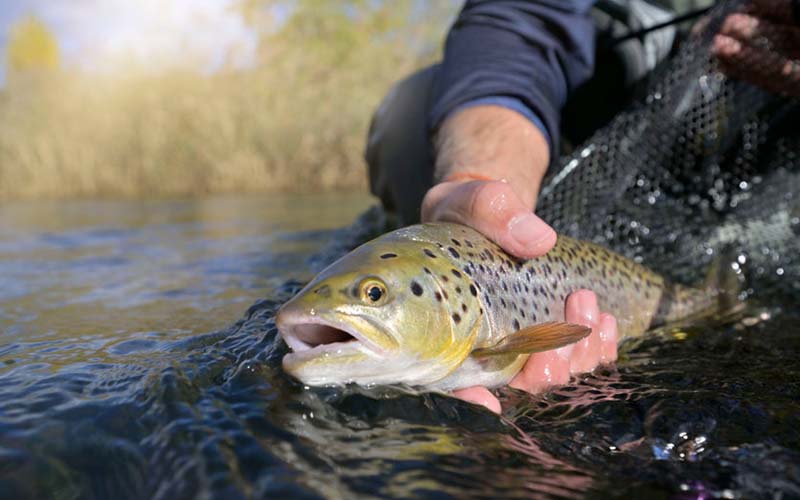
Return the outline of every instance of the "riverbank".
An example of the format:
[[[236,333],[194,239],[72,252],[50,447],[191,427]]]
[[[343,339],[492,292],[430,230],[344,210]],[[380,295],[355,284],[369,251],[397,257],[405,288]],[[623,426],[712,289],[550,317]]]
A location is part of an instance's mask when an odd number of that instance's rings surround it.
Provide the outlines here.
[[[365,189],[366,177],[363,152],[370,116],[393,83],[437,58],[441,41],[454,10],[450,2],[422,9],[415,3],[366,5],[355,13],[345,4],[298,4],[279,25],[248,19],[260,37],[256,60],[245,67],[223,66],[210,71],[189,56],[166,66],[157,62],[126,60],[102,71],[55,64],[10,71],[4,88],[0,88],[0,200],[86,198],[165,198],[239,193],[312,192]]]

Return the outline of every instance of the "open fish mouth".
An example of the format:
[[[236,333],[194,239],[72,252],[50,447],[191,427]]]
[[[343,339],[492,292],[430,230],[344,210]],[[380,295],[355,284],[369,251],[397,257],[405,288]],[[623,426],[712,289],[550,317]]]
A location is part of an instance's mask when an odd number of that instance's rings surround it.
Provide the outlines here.
[[[284,318],[279,314],[277,320],[277,324],[280,335],[294,353],[286,356],[296,356],[305,359],[323,355],[340,354],[348,354],[354,352],[369,352],[373,354],[382,354],[383,350],[372,342],[350,325],[343,322],[332,321],[318,316],[300,316]]]

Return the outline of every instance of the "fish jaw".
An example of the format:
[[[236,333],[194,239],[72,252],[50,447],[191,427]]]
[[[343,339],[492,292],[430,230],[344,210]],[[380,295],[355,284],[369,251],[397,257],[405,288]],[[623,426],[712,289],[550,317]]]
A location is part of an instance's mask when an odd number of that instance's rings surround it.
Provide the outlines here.
[[[435,359],[430,359],[413,352],[409,352],[398,345],[388,347],[371,339],[376,337],[382,341],[393,337],[385,332],[374,333],[381,328],[372,319],[343,314],[337,311],[322,312],[296,308],[289,302],[279,311],[276,321],[280,335],[293,351],[284,356],[282,363],[285,371],[308,386],[327,386],[354,383],[365,385],[404,383],[410,385],[427,386],[444,377],[454,369]]]
[[[289,301],[279,312],[276,319],[279,334],[292,351],[283,357],[283,367],[285,371],[305,384],[312,386],[339,385],[358,383],[364,385],[395,382],[414,364],[413,360],[403,354],[392,337],[371,319],[347,314],[337,310],[320,311]]]
[[[340,348],[346,345],[353,346],[358,345],[360,351],[377,355],[384,355],[387,350],[369,340],[348,322],[324,317],[314,314],[300,314],[292,315],[285,313],[280,313],[276,322],[281,336],[294,353],[316,353],[329,352],[332,347]]]

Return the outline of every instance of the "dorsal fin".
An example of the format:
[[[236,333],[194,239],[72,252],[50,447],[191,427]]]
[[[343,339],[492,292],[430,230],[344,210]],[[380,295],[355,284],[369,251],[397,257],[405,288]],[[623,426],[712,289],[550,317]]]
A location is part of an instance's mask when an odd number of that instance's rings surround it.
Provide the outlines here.
[[[492,347],[479,348],[472,351],[471,356],[482,357],[511,354],[527,354],[555,349],[574,343],[586,337],[591,333],[591,329],[585,326],[563,322],[548,322],[521,329],[506,337]]]

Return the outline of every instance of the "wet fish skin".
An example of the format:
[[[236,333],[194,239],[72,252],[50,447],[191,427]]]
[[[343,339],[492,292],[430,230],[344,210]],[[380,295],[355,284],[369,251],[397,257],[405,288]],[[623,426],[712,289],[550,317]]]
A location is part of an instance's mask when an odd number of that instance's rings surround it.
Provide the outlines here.
[[[332,264],[281,308],[276,320],[281,335],[294,352],[283,358],[285,370],[308,385],[399,383],[449,390],[478,385],[491,387],[505,384],[520,370],[530,353],[472,357],[474,349],[488,350],[506,337],[529,326],[552,321],[563,321],[566,298],[570,293],[583,288],[595,291],[601,309],[616,315],[621,339],[642,334],[650,327],[706,310],[714,305],[715,297],[711,291],[670,285],[661,276],[636,263],[602,247],[562,236],[546,256],[526,261],[517,260],[475,230],[454,223],[431,223],[402,228],[366,243]]]

